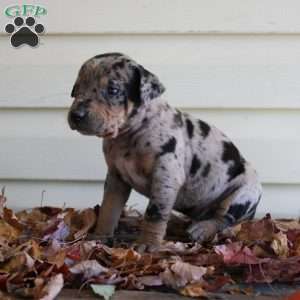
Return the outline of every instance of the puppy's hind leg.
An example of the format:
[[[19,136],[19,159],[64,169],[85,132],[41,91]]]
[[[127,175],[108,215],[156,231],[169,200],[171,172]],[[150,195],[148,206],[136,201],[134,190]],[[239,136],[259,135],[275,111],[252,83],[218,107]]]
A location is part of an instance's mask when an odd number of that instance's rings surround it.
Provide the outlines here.
[[[216,211],[211,219],[200,221],[193,223],[187,230],[188,233],[191,239],[195,241],[202,242],[209,241],[213,239],[217,233],[225,229],[226,227],[231,226],[245,220],[249,220],[253,218],[255,214],[257,206],[260,200],[262,191],[259,183],[255,185],[249,185],[243,186],[237,189],[231,194],[223,200],[220,203],[217,207]]]

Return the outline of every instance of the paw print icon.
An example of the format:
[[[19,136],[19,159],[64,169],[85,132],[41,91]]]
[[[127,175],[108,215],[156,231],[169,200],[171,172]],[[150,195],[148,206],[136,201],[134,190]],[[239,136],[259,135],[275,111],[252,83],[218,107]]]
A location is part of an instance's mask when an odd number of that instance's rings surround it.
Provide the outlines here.
[[[39,41],[39,35],[43,33],[44,33],[45,29],[43,25],[39,23],[37,25],[35,19],[32,17],[27,17],[25,21],[22,17],[16,17],[13,23],[14,24],[10,23],[5,26],[5,31],[9,34],[11,35],[11,45],[16,48],[24,44],[26,44],[32,47],[34,47],[38,45]]]

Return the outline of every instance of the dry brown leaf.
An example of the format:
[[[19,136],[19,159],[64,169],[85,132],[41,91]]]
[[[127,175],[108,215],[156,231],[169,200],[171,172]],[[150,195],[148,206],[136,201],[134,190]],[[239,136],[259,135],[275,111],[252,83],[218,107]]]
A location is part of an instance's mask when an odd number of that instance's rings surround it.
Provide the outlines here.
[[[285,232],[289,230],[300,230],[300,222],[298,218],[298,220],[290,219],[277,219],[279,220],[274,220],[274,222],[277,228],[282,231]]]
[[[65,262],[66,255],[66,251],[65,250],[61,250],[59,251],[54,255],[47,258],[48,262],[52,264],[56,265],[57,268],[59,268],[63,266]]]
[[[237,242],[229,244],[218,245],[214,247],[216,253],[223,255],[224,262],[227,264],[257,264],[263,262],[264,259],[260,259],[255,256],[251,250],[251,249],[246,246],[243,246],[242,242]]]
[[[26,261],[26,257],[24,253],[18,253],[18,254],[10,258],[10,260],[2,266],[0,271],[3,272],[7,272],[11,274],[15,273],[16,272],[20,272],[26,268],[26,264],[25,266]]]
[[[97,276],[103,273],[107,273],[108,271],[108,269],[99,264],[96,260],[87,260],[79,263],[69,269],[71,273],[76,274],[82,274],[85,279],[89,279],[93,277]]]
[[[89,208],[84,210],[80,213],[81,220],[82,222],[82,226],[79,231],[78,231],[74,234],[74,238],[77,239],[86,235],[93,226],[95,225],[96,221],[96,215],[93,209]]]
[[[260,220],[248,221],[241,224],[241,226],[240,230],[237,234],[238,241],[239,240],[244,242],[249,241],[272,241],[273,239],[273,234],[277,232],[278,230],[274,222],[268,214],[267,216]]]
[[[257,257],[262,258],[266,258],[270,256],[270,250],[269,252],[264,249],[261,245],[257,245],[255,244],[252,249],[252,253]]]
[[[182,289],[180,289],[180,293],[185,296],[192,297],[199,297],[206,296],[206,291],[204,290],[201,282],[195,282],[197,283],[192,283],[186,286]]]
[[[287,257],[289,253],[289,251],[287,235],[281,232],[279,232],[275,234],[274,233],[273,238],[274,238],[271,244],[271,247],[274,251],[277,256],[282,257]]]
[[[158,275],[152,276],[154,275],[150,275],[148,276],[142,276],[137,278],[143,285],[148,286],[159,286],[163,285],[162,279]]]
[[[203,276],[207,272],[207,268],[203,267],[195,266],[188,263],[177,261],[168,268],[163,272],[160,275],[162,279],[163,282],[168,286],[170,286],[175,289],[183,287],[187,284],[189,283],[196,282],[201,280]]]
[[[0,299],[3,300],[13,300],[15,299],[6,294],[3,293],[5,292],[0,291]]]
[[[111,253],[113,265],[115,267],[129,263],[134,263],[140,260],[142,255],[132,249],[116,248],[115,248],[111,250]]]
[[[41,212],[40,208],[34,208],[30,210],[24,210],[17,213],[16,212],[16,216],[21,223],[27,224],[31,224],[38,223],[45,226],[46,225],[45,223],[48,218],[47,215],[42,212]]]
[[[3,218],[8,224],[17,229],[21,231],[22,230],[24,229],[24,226],[20,223],[18,219],[12,210],[5,207],[3,209]]]
[[[41,292],[41,297],[38,299],[43,300],[54,300],[59,293],[62,289],[64,285],[64,281],[63,276],[62,274],[58,274],[52,277],[51,277],[47,284],[44,286]]]
[[[0,235],[1,237],[6,239],[10,241],[14,241],[15,240],[19,237],[21,232],[17,229],[8,224],[5,220],[1,219],[0,220]]]

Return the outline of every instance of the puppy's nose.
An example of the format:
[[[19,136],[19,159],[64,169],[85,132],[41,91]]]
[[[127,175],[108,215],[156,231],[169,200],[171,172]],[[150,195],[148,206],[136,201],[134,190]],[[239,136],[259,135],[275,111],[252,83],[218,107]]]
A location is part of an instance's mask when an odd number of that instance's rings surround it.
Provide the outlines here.
[[[73,111],[71,111],[70,116],[71,121],[75,124],[77,124],[83,121],[85,118],[87,114],[87,111],[85,109],[81,108],[77,109]]]

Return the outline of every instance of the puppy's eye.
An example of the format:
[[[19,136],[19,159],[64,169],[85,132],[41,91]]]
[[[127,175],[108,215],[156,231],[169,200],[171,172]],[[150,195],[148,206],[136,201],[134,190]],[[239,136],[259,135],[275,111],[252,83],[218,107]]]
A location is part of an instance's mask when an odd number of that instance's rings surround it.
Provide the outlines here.
[[[114,96],[118,94],[119,92],[119,88],[111,86],[109,86],[107,90],[109,95]]]

